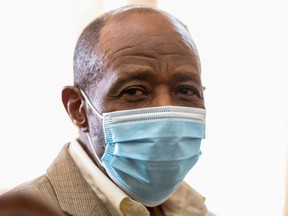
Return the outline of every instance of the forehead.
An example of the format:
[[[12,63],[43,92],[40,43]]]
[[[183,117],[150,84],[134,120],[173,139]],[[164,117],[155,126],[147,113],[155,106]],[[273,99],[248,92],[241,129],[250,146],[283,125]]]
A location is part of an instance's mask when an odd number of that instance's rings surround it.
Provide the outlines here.
[[[100,52],[105,56],[115,53],[128,47],[159,52],[159,54],[168,54],[181,51],[196,53],[196,47],[186,28],[179,21],[174,18],[158,12],[151,12],[125,11],[121,13],[112,15],[106,22],[105,26],[101,29],[99,44]]]

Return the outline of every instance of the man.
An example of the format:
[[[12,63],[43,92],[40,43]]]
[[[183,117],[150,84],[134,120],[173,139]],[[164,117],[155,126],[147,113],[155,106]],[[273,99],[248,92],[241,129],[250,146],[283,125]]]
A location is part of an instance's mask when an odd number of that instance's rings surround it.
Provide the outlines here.
[[[45,198],[49,204],[56,206],[67,215],[182,215],[208,215],[205,199],[183,181],[187,173],[196,163],[201,153],[200,148],[201,139],[205,137],[205,109],[201,79],[200,62],[196,47],[186,27],[173,16],[159,10],[142,6],[127,6],[106,13],[95,20],[86,27],[80,36],[76,46],[74,58],[74,86],[65,86],[62,93],[63,103],[72,121],[79,129],[79,138],[65,146],[44,176],[14,189],[8,193],[18,192],[37,195]]]

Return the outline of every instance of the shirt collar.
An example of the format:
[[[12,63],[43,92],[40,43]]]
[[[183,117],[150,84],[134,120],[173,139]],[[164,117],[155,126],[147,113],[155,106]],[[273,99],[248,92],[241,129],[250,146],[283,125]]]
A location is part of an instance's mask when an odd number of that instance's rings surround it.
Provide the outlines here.
[[[133,200],[129,197],[108,178],[93,162],[86,153],[78,142],[75,139],[69,146],[69,152],[74,161],[80,170],[82,175],[92,189],[103,203],[107,209],[111,214],[117,216],[128,215],[139,215],[148,216],[149,212],[144,205]]]

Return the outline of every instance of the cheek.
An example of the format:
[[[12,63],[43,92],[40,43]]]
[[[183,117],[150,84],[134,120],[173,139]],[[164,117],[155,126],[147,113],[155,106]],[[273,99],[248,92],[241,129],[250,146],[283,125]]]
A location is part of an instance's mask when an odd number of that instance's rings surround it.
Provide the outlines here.
[[[100,153],[101,157],[104,152],[105,148],[105,141],[103,128],[102,124],[102,120],[97,117],[94,113],[90,113],[92,112],[90,109],[88,117],[89,127],[90,136],[93,144],[93,146],[99,156]]]

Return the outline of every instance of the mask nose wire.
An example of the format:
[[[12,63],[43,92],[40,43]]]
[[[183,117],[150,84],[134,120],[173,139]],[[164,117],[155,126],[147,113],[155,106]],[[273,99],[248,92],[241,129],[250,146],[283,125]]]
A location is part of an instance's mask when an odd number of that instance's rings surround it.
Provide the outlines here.
[[[99,118],[103,119],[103,117],[96,109],[92,104],[91,102],[85,93],[81,88],[80,90],[82,94],[82,95],[87,103],[93,111]],[[89,144],[96,159],[100,166],[104,167],[102,163],[102,162],[99,157],[96,153],[94,148],[92,144],[92,141],[89,134],[87,133],[85,133],[87,137],[88,141]]]
[[[93,105],[86,94],[85,93],[81,88],[80,90],[82,94],[82,95],[89,106],[99,118],[103,119],[103,117],[97,110]]]

